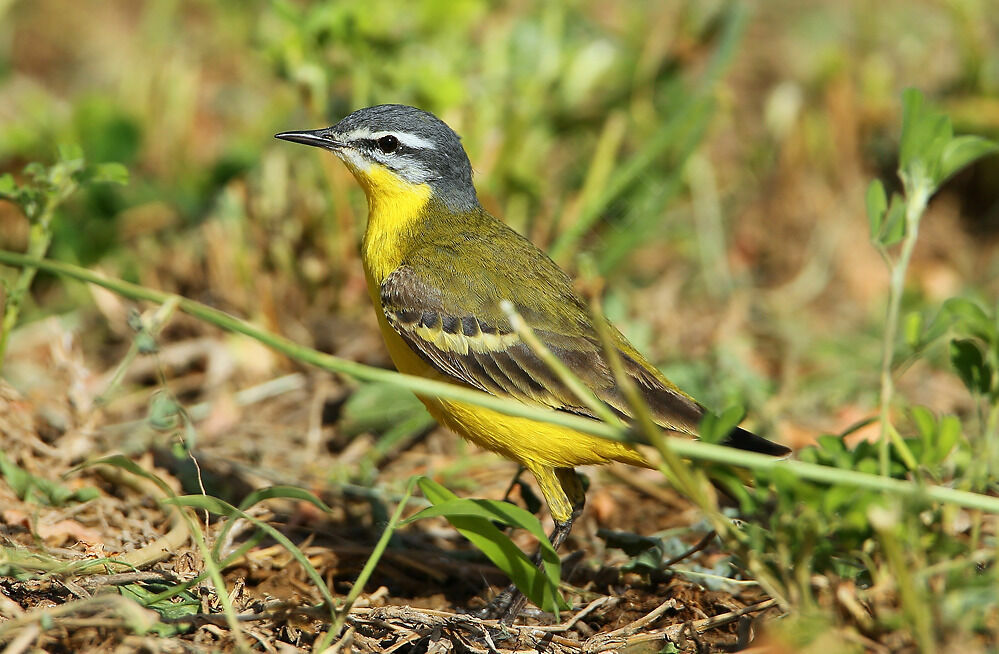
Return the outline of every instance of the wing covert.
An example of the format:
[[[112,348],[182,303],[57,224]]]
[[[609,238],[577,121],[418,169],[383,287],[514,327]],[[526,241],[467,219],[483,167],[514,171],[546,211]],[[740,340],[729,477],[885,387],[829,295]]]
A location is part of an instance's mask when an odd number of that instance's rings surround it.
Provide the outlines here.
[[[520,401],[586,416],[594,417],[526,343],[522,342],[498,306],[499,299],[480,298],[458,301],[443,290],[452,284],[433,284],[429,275],[410,265],[402,265],[383,280],[380,297],[387,322],[415,352],[439,371],[467,385],[498,396],[510,396]],[[535,307],[518,307],[539,339],[604,401],[624,419],[630,415],[629,408],[618,389],[595,334],[587,333],[585,320],[557,319],[571,328],[557,331],[551,328],[557,320],[548,319]],[[695,428],[703,410],[688,397],[663,385],[656,376],[623,350],[619,350],[627,370],[661,425],[683,431]],[[570,297],[575,309],[584,312],[577,299]],[[579,333],[565,333],[579,326]]]
[[[403,265],[388,276],[381,285],[382,308],[389,324],[413,350],[441,372],[478,389],[499,396],[508,395],[525,402],[560,409],[570,407],[573,403],[547,368],[520,339],[505,319],[501,320],[482,307],[461,308],[445,300],[441,289],[429,283],[410,266]]]

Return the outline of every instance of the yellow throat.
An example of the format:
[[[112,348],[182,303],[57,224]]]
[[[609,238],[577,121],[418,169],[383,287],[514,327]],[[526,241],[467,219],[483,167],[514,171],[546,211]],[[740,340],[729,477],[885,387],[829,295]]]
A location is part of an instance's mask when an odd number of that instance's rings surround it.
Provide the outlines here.
[[[405,254],[404,247],[411,243],[408,239],[399,238],[400,232],[412,229],[423,215],[432,195],[430,184],[414,184],[403,179],[383,166],[370,164],[364,169],[348,164],[352,172],[364,190],[367,198],[369,213],[367,226],[362,243],[362,256],[370,292],[376,307],[380,310],[380,303],[377,299],[378,287],[387,275],[400,265]]]

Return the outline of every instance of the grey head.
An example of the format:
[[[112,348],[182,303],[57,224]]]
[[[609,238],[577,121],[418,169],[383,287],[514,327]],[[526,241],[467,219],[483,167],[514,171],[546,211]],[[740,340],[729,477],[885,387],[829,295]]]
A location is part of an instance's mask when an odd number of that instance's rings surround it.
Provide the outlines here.
[[[383,166],[409,183],[430,185],[435,196],[453,210],[460,211],[479,206],[472,180],[471,165],[458,136],[450,127],[431,113],[407,105],[385,104],[365,108],[353,112],[331,127],[308,131],[294,131],[277,134],[276,138],[328,149],[341,159],[363,183],[366,172],[376,165]]]

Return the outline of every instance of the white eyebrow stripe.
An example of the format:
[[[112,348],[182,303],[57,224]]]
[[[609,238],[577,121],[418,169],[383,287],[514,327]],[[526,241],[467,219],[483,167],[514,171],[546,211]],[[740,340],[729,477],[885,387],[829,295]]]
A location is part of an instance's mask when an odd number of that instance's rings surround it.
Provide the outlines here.
[[[437,148],[434,142],[418,135],[410,133],[398,131],[382,131],[372,132],[368,127],[362,127],[351,131],[343,135],[344,140],[349,141],[360,139],[369,139],[376,140],[384,136],[392,135],[397,138],[402,145],[416,149],[425,149],[432,150]]]
[[[395,136],[402,145],[416,149],[436,149],[436,145],[431,141],[425,138],[415,134],[403,132],[398,132],[383,131],[371,133],[371,138],[376,139],[389,135]]]

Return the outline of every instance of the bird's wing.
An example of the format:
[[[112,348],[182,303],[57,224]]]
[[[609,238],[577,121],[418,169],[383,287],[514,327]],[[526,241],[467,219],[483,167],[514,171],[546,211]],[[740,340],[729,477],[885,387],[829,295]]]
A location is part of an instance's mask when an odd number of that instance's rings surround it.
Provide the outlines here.
[[[631,410],[618,387],[586,306],[574,291],[569,277],[542,251],[501,222],[483,212],[474,228],[444,234],[443,239],[424,233],[424,245],[407,254],[402,265],[382,280],[379,297],[388,323],[416,353],[445,375],[485,392],[590,417],[595,417],[516,333],[499,302],[508,299],[543,344],[603,401],[624,418],[631,417]],[[617,329],[607,324],[624,367],[659,426],[694,435],[706,409],[675,386],[637,351]],[[723,443],[732,447],[774,455],[788,454],[789,449],[737,427]]]
[[[518,275],[537,273],[537,266],[517,266],[515,262],[495,263],[511,270],[492,270],[491,285],[482,285],[453,269],[434,267],[416,257],[389,274],[381,285],[381,304],[389,324],[412,349],[439,371],[470,386],[498,396],[507,396],[529,403],[592,417],[591,413],[526,343],[522,342],[498,303],[509,298],[539,339],[600,398],[624,418],[631,414],[627,403],[621,395],[585,308],[560,270],[554,278],[516,279]],[[660,426],[693,434],[704,409],[666,381],[612,328],[622,344],[617,348],[627,372],[641,392]],[[504,293],[503,282],[512,278],[520,289],[542,286],[549,292],[543,299],[517,292]]]

